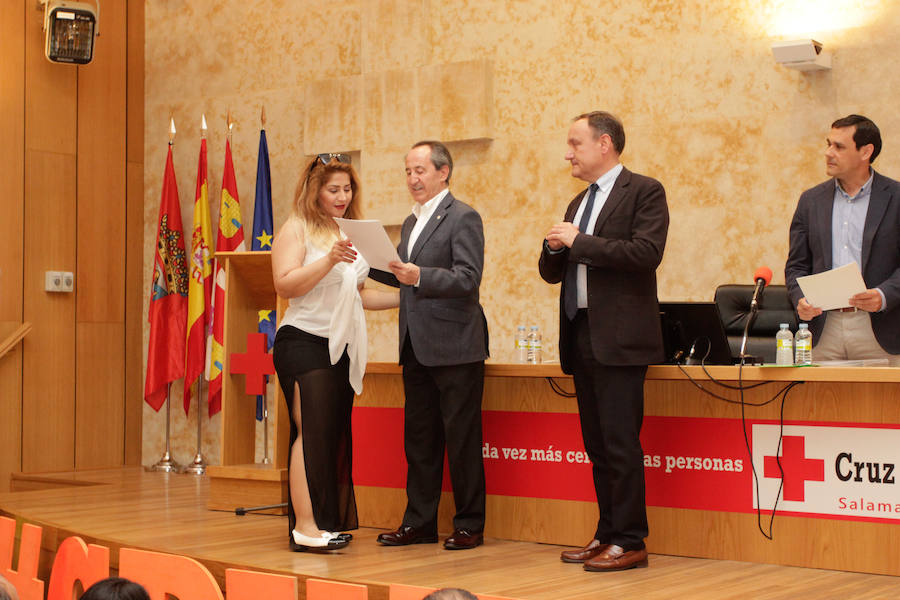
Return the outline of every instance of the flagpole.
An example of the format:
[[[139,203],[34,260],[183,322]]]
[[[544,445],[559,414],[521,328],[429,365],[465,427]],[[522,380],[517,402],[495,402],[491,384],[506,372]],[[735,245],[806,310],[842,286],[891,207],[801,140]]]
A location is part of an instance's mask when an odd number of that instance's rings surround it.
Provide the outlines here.
[[[182,472],[197,475],[201,475],[205,474],[207,466],[207,462],[203,456],[202,451],[202,414],[201,410],[202,404],[201,400],[203,396],[203,381],[204,377],[202,372],[198,378],[198,384],[196,400],[197,410],[197,441],[196,452],[192,461],[184,467]],[[207,136],[207,127],[205,117],[203,113],[201,120],[201,139],[205,140]]]
[[[171,457],[170,446],[170,425],[171,401],[170,396],[171,386],[171,382],[166,382],[166,426],[165,451],[160,460],[148,469],[152,471],[169,472],[177,472],[181,466]],[[176,133],[174,122],[174,118],[170,116],[170,128],[168,133],[169,141],[168,141],[170,156]]]
[[[271,462],[268,453],[268,418],[267,395],[267,387],[265,387],[262,394],[263,410],[264,440],[264,456],[262,460],[262,464],[270,464]]]
[[[170,409],[171,405],[170,398],[170,392],[171,384],[167,382],[166,389],[166,426],[165,451],[160,460],[148,469],[152,471],[169,472],[178,472],[180,465],[171,457],[170,448]]]
[[[202,406],[201,400],[203,392],[203,376],[198,377],[197,410],[197,447],[195,455],[191,463],[185,465],[181,472],[197,475],[202,475],[206,473],[207,463],[202,453],[202,414],[201,410]]]

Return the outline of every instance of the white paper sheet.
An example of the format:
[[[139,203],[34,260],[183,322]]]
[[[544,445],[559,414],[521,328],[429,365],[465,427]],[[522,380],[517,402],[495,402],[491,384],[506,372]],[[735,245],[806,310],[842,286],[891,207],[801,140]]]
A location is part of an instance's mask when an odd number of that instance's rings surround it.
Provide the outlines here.
[[[390,272],[388,262],[401,260],[387,233],[379,220],[362,220],[346,219],[333,217],[339,227],[372,268]]]
[[[849,307],[849,297],[867,290],[857,263],[853,262],[841,267],[817,274],[797,278],[797,282],[807,300],[812,306],[827,310]]]

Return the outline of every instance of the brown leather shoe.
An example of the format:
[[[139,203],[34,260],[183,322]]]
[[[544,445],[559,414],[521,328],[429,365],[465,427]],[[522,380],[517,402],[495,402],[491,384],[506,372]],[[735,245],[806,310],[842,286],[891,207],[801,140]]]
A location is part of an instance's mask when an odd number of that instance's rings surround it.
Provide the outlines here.
[[[572,563],[582,563],[587,560],[590,559],[604,551],[608,546],[608,544],[602,543],[598,540],[592,539],[588,544],[583,547],[578,549],[562,551],[560,557],[563,562]]]
[[[444,548],[450,550],[457,550],[472,549],[483,544],[483,532],[473,532],[466,529],[456,528],[452,535],[447,538],[444,543]]]
[[[608,545],[605,550],[592,558],[584,562],[583,567],[585,571],[615,571],[648,566],[648,554],[645,548],[631,551],[625,551],[622,547],[615,545]]]
[[[382,533],[377,536],[377,542],[390,546],[400,546],[425,543],[436,543],[438,539],[437,535],[427,535],[413,527],[405,525],[401,525],[397,530],[390,532],[386,532]]]

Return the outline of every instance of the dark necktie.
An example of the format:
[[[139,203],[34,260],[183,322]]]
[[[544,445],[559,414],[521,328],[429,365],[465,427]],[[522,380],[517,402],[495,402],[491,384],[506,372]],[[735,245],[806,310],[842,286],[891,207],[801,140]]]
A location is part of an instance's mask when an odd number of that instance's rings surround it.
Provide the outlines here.
[[[570,261],[567,264],[565,283],[564,304],[565,312],[567,317],[570,321],[574,319],[577,312],[577,263]],[[590,185],[588,197],[580,220],[579,219],[578,228],[580,232],[585,233],[589,223],[593,209],[596,194],[598,187],[596,183]]]

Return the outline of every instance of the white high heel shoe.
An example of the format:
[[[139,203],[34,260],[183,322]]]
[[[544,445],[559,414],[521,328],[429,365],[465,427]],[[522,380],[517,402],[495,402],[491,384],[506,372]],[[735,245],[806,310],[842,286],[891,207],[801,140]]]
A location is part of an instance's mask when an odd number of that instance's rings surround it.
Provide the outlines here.
[[[324,532],[319,536],[308,536],[301,533],[296,530],[292,530],[292,537],[295,550],[324,550],[328,551],[342,548],[348,545],[349,540],[338,538],[335,533],[328,532]]]

